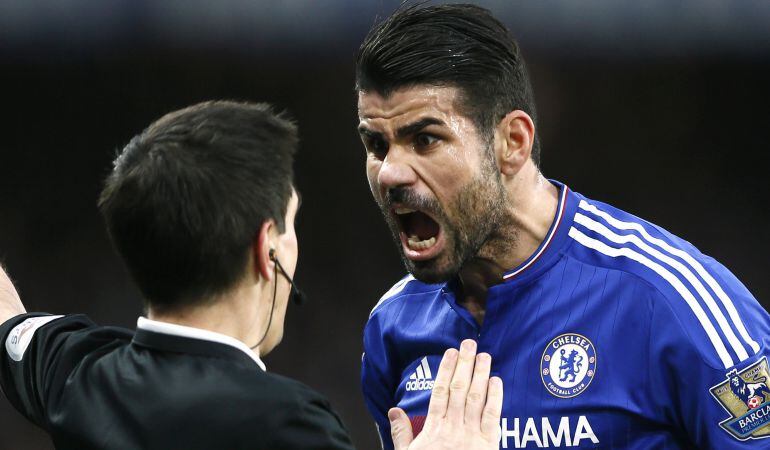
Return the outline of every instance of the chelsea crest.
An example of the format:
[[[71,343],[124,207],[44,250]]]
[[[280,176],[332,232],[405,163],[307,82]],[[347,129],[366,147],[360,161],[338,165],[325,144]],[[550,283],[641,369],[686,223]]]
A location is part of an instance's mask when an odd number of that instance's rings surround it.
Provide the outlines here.
[[[548,392],[557,397],[564,398],[574,397],[586,390],[595,376],[596,370],[596,350],[592,342],[586,337],[576,333],[565,333],[551,340],[545,349],[541,358],[540,371],[541,378]]]

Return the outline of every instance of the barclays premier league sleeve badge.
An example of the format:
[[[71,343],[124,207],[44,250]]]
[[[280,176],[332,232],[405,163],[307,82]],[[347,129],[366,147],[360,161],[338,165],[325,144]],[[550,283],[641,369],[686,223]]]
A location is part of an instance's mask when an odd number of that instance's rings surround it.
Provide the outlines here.
[[[721,427],[736,438],[741,440],[765,438],[770,436],[770,389],[768,385],[770,381],[770,373],[767,358],[763,357],[762,359],[743,370],[739,372],[735,369],[727,372],[725,381],[714,386],[710,390],[712,395],[731,416],[720,423]]]
[[[566,333],[555,338],[548,344],[543,353],[541,360],[540,372],[542,380],[548,392],[557,397],[564,398],[575,397],[587,389],[596,374],[596,351],[594,346],[588,338],[575,333]]]

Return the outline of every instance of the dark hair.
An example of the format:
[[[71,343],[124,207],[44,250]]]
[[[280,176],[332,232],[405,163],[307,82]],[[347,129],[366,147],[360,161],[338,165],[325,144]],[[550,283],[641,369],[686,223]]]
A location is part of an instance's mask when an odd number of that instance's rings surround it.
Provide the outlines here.
[[[269,105],[218,101],[198,104],[166,115],[133,138],[119,155],[100,195],[99,204],[112,240],[149,305],[160,310],[197,303],[226,291],[245,275],[250,248],[261,226],[266,220],[274,219],[281,233],[285,228],[284,220],[293,185],[293,158],[298,142],[296,126],[280,114],[275,114]]]
[[[536,121],[536,112],[533,94],[523,58],[516,43],[505,26],[491,15],[489,11],[478,6],[461,4],[428,6],[419,4],[401,8],[388,18],[371,29],[361,46],[357,57],[356,89],[360,91],[372,90],[386,97],[395,89],[423,84],[453,86],[460,89],[461,95],[459,109],[471,119],[482,136],[489,140],[498,121],[512,110],[524,110]],[[540,147],[537,136],[533,144],[532,159],[539,165]]]

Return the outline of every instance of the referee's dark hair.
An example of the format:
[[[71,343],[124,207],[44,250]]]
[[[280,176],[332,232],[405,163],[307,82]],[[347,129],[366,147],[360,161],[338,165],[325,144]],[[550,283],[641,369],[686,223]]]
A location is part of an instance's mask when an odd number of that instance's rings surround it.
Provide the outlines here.
[[[166,115],[152,124],[129,142],[119,155],[100,195],[99,206],[113,242],[150,306],[161,311],[198,303],[225,292],[245,275],[250,248],[261,226],[266,220],[273,219],[281,232],[293,185],[293,159],[298,143],[297,129],[293,122],[274,112],[269,105],[218,101],[198,104]]]
[[[424,84],[459,88],[462,95],[458,109],[472,120],[481,135],[489,141],[498,122],[509,112],[517,109],[526,112],[536,122],[535,101],[524,61],[518,46],[506,27],[487,10],[474,5],[460,4],[425,6],[418,4],[403,7],[371,30],[360,47],[356,63],[356,90],[361,91],[374,91],[386,97],[396,89]],[[531,156],[537,165],[540,161],[540,143],[536,135]]]

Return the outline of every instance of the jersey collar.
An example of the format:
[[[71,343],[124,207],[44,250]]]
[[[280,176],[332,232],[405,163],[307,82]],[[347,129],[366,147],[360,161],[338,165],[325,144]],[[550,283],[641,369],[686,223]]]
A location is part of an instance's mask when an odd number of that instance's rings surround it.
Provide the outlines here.
[[[266,367],[257,354],[242,342],[232,337],[219,333],[203,329],[148,319],[143,317],[139,317],[137,323],[137,329],[157,333],[218,343],[230,346],[240,350],[248,356],[264,371],[266,371]]]
[[[563,247],[567,241],[569,229],[577,208],[577,202],[574,193],[564,184],[554,180],[548,180],[559,189],[559,198],[556,213],[546,236],[536,250],[521,264],[503,274],[504,284],[518,284],[535,276],[551,265],[561,253]]]

